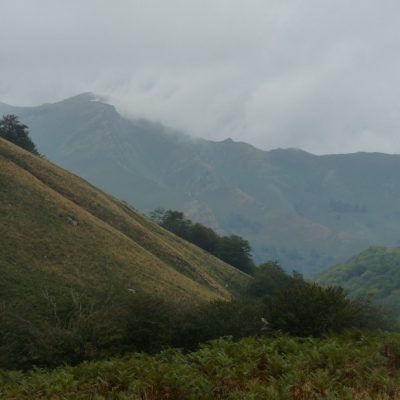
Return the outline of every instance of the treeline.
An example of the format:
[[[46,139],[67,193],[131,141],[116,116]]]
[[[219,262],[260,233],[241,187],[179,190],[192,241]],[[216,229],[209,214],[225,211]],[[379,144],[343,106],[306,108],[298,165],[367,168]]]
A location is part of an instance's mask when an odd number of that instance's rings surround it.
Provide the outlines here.
[[[247,273],[252,274],[255,270],[255,265],[251,256],[251,248],[248,241],[237,235],[223,236],[218,235],[214,230],[199,223],[194,223],[189,219],[185,217],[184,213],[178,211],[159,208],[150,213],[151,219],[166,229],[172,232],[178,236],[194,244],[224,261],[233,266]]]
[[[0,309],[0,368],[27,369],[34,367],[53,367],[63,363],[76,364],[85,360],[102,359],[135,351],[154,353],[165,347],[176,347],[188,350],[196,349],[200,343],[229,335],[235,340],[249,336],[277,335],[282,332],[297,336],[311,336],[318,337],[333,332],[340,332],[348,328],[391,329],[390,320],[366,301],[349,299],[340,287],[324,287],[304,281],[299,274],[288,275],[277,263],[271,262],[257,268],[254,279],[241,299],[189,305],[187,301],[172,303],[153,296],[140,293],[132,293],[123,288],[110,289],[106,297],[103,292],[81,294],[68,289],[60,299],[43,291],[36,301],[9,304],[3,303]],[[32,309],[40,309],[42,314],[34,319]]]

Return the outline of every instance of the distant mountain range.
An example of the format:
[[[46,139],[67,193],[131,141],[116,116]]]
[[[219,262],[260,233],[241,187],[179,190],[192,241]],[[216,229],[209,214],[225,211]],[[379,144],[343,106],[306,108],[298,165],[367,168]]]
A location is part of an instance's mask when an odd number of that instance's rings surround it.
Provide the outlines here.
[[[42,153],[50,160],[79,175],[119,198],[133,204],[142,212],[148,212],[157,207],[169,208],[184,211],[189,218],[210,226],[221,233],[235,233],[249,240],[253,248],[256,260],[260,262],[270,259],[278,259],[287,270],[295,269],[308,276],[330,265],[340,262],[371,245],[397,245],[400,238],[400,156],[375,153],[364,153],[318,156],[294,149],[263,151],[245,143],[235,142],[230,139],[219,142],[193,138],[158,124],[142,120],[130,120],[120,115],[114,107],[98,99],[93,94],[82,94],[57,103],[31,107],[15,107],[0,103],[0,113],[15,113],[30,129],[32,138]]]

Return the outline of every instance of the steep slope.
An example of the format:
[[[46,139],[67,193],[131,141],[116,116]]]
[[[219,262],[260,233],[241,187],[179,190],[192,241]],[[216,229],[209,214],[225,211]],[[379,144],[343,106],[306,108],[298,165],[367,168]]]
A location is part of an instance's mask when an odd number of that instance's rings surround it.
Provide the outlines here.
[[[400,248],[372,247],[357,255],[352,257],[345,263],[331,267],[316,277],[323,283],[339,285],[345,288],[352,296],[370,296],[375,301],[386,308],[400,315]]]
[[[254,250],[255,259],[260,262],[272,258],[280,260],[288,270],[295,269],[308,275],[347,258],[371,245],[394,246],[400,234],[400,205],[397,200],[400,195],[400,156],[374,153],[360,153],[343,155],[317,156],[296,149],[263,151],[246,144],[228,140],[217,142],[191,138],[160,125],[141,120],[129,120],[123,117],[110,105],[89,94],[83,94],[60,102],[36,107],[14,107],[0,104],[0,113],[11,112],[17,114],[30,127],[32,136],[40,149],[49,159],[83,177],[101,188],[147,212],[159,206],[183,211],[193,220],[209,225],[221,233],[236,233],[249,240]]]
[[[34,156],[6,141],[0,139],[0,301],[22,299],[48,291],[58,294],[72,287],[78,291],[93,290],[106,295],[107,291],[116,288],[124,290],[134,289],[139,292],[158,294],[166,298],[198,301],[219,298],[227,298],[241,290],[249,278],[239,271],[155,225],[126,205],[100,191],[83,180],[40,158]]]

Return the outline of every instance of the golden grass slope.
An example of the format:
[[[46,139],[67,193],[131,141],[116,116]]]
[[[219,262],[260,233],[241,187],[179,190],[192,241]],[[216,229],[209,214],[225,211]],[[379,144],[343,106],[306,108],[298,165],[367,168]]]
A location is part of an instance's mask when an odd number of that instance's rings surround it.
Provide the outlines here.
[[[241,291],[250,278],[236,269],[166,231],[139,214],[127,205],[106,194],[77,177],[41,158],[34,156],[10,143],[0,139],[0,275],[0,294],[20,280],[46,276],[49,282],[58,282],[71,287],[98,289],[116,286],[161,295],[168,298],[199,301],[219,298],[226,299]]]

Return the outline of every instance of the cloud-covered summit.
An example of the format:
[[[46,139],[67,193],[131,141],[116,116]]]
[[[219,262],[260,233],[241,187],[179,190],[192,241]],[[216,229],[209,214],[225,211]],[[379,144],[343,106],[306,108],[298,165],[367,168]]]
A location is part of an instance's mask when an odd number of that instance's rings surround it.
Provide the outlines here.
[[[400,64],[398,15],[400,11],[400,3],[393,1],[354,0],[350,3],[343,0],[316,1],[260,0],[172,0],[167,2],[152,0],[120,0],[113,2],[102,0],[70,1],[66,2],[45,0],[2,0],[0,10],[4,17],[0,29],[0,72],[0,101],[20,105],[54,101],[85,91],[103,94],[125,114],[159,121],[192,134],[215,139],[228,137],[249,142],[261,148],[297,147],[317,153],[346,152],[361,150],[371,151],[400,152],[399,71]]]

